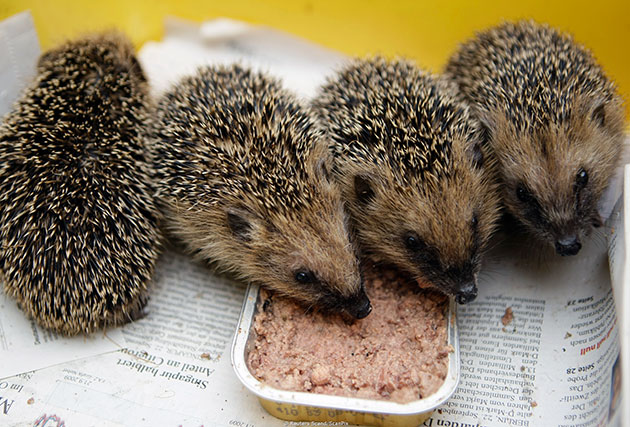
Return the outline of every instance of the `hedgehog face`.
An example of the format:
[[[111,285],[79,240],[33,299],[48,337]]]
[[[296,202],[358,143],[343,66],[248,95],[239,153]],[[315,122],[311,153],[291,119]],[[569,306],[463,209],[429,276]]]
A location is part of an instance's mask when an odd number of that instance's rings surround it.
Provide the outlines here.
[[[261,202],[253,199],[237,200],[225,200],[220,209],[202,204],[192,205],[180,200],[167,206],[166,217],[177,217],[179,221],[170,223],[171,232],[178,237],[198,259],[213,261],[217,268],[233,273],[242,280],[255,282],[300,302],[308,308],[318,308],[328,311],[345,312],[358,319],[368,316],[372,308],[364,289],[357,256],[349,237],[348,226],[338,190],[326,183],[308,205],[303,205],[299,211],[290,211],[279,209],[273,212],[261,211]]]
[[[418,280],[427,281],[445,293],[456,296],[458,302],[463,304],[474,300],[477,294],[476,279],[483,249],[493,231],[498,215],[498,200],[495,189],[482,170],[472,165],[481,160],[477,149],[465,154],[461,144],[454,144],[453,155],[458,157],[451,175],[436,181],[419,181],[412,185],[403,186],[392,177],[392,173],[385,168],[372,168],[368,165],[346,165],[346,170],[350,173],[342,175],[341,180],[361,248],[368,256],[377,261],[395,264],[412,274]]]
[[[362,251],[375,260],[396,264],[418,278],[429,282],[448,294],[455,295],[460,303],[471,301],[476,297],[476,275],[479,268],[480,254],[494,227],[499,211],[497,191],[487,173],[494,162],[485,160],[478,122],[470,114],[468,107],[460,101],[455,86],[445,79],[426,73],[409,61],[375,58],[356,61],[340,71],[337,78],[325,85],[313,105],[332,142],[330,146],[335,162],[333,172],[341,186]]]
[[[497,157],[503,183],[503,200],[508,211],[542,241],[548,242],[561,255],[574,255],[580,251],[582,238],[601,222],[596,210],[596,205],[609,178],[622,145],[624,115],[621,100],[616,89],[589,50],[574,41],[572,36],[533,21],[519,21],[512,23],[508,22],[488,30],[462,45],[449,61],[445,73],[457,83],[463,96],[487,125],[489,140]]]
[[[573,115],[563,123],[550,122],[532,132],[517,132],[504,122],[499,125],[494,133],[492,144],[497,155],[501,174],[504,182],[503,199],[508,211],[522,223],[539,239],[552,245],[558,254],[565,256],[578,254],[583,238],[589,234],[593,226],[601,226],[597,205],[612,173],[622,145],[623,131],[623,110],[611,103],[577,101],[571,106]]]
[[[231,209],[227,214],[227,224],[236,239],[241,255],[240,270],[263,285],[301,302],[308,307],[315,307],[334,312],[344,311],[358,319],[367,316],[371,310],[370,302],[365,292],[355,251],[349,239],[349,233],[344,211],[338,192],[328,184],[318,193],[320,197],[309,206],[304,206],[302,211],[289,214],[278,212],[271,215],[259,216],[241,209]]]

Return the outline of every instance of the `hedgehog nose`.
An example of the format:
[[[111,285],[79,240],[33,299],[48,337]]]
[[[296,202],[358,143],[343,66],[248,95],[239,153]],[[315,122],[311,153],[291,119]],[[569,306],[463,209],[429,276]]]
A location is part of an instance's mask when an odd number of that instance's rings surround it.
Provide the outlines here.
[[[346,309],[348,313],[357,319],[361,319],[365,317],[371,313],[372,307],[370,301],[365,292],[362,288],[358,295],[352,298]]]
[[[564,256],[576,255],[578,253],[582,246],[578,239],[576,235],[569,235],[561,238],[556,241],[555,245],[556,251],[559,255]]]
[[[458,303],[463,305],[473,301],[477,296],[477,288],[475,282],[471,281],[461,286],[459,291],[456,295],[455,298]]]
[[[370,314],[372,310],[372,307],[370,301],[366,298],[365,302],[360,305],[353,314],[356,319],[360,319],[364,318]]]

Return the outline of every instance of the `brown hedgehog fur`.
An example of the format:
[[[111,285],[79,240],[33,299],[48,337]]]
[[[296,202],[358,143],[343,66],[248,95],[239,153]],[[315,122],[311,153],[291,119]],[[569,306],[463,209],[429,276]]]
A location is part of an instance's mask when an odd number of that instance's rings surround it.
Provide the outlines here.
[[[447,65],[446,74],[457,83],[463,96],[486,127],[487,138],[497,162],[502,182],[502,195],[507,211],[542,241],[551,243],[560,255],[573,255],[579,251],[582,239],[590,232],[592,225],[598,226],[602,223],[597,210],[597,204],[619,158],[623,140],[624,112],[621,98],[590,52],[567,35],[531,21],[504,24],[481,33],[461,46]]]
[[[123,35],[111,32],[68,42],[43,54],[38,62],[38,75],[0,125],[0,270],[7,294],[15,298],[24,311],[44,327],[66,334],[86,332],[123,322],[142,304],[158,253],[159,238],[145,147],[142,136],[147,120],[147,85],[130,43]]]
[[[246,281],[256,282],[310,306],[347,312],[356,317],[364,317],[370,310],[369,301],[364,291],[355,250],[349,239],[347,223],[339,191],[327,178],[328,152],[311,115],[273,79],[259,73],[234,65],[201,68],[196,75],[184,79],[159,101],[153,151],[160,201],[169,231],[185,245],[189,252]]]
[[[395,264],[411,273],[418,279],[427,280],[445,293],[456,295],[459,302],[466,303],[476,297],[476,280],[482,252],[492,232],[499,213],[498,199],[490,171],[493,167],[484,157],[485,147],[481,145],[479,123],[470,116],[467,106],[456,99],[456,88],[444,79],[425,72],[408,61],[375,59],[353,61],[325,84],[313,105],[330,141],[334,159],[333,173],[341,186],[362,250],[374,260]]]

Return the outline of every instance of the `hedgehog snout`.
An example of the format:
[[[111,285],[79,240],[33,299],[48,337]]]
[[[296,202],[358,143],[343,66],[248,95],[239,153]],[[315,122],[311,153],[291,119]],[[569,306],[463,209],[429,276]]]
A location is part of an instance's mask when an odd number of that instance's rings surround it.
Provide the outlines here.
[[[466,304],[476,299],[478,293],[476,284],[474,281],[470,281],[461,286],[455,297],[456,301],[460,304]]]
[[[452,267],[445,270],[438,274],[436,282],[438,288],[449,295],[453,295],[459,304],[466,304],[473,301],[477,296],[477,271],[479,267],[477,262],[472,259],[457,267]]]
[[[371,303],[362,285],[359,292],[352,297],[348,298],[344,305],[345,311],[356,319],[360,319],[364,318],[369,315],[372,309]]]
[[[576,255],[580,250],[582,246],[576,234],[569,234],[561,237],[555,242],[555,248],[557,253],[562,256],[567,256]]]
[[[557,254],[561,256],[574,256],[582,249],[582,239],[589,235],[594,225],[593,221],[589,217],[581,212],[572,212],[566,215],[556,217],[554,223],[551,223],[543,239],[553,246]]]

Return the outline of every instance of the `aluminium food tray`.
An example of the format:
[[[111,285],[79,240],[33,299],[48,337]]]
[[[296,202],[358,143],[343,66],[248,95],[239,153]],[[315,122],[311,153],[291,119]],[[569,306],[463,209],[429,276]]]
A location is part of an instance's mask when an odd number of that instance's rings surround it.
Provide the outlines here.
[[[231,356],[233,366],[238,377],[245,386],[257,396],[262,406],[272,415],[283,420],[296,421],[341,422],[352,424],[383,426],[417,426],[430,417],[434,410],[448,399],[456,389],[459,378],[460,364],[456,317],[456,303],[450,298],[446,314],[448,343],[455,349],[449,355],[448,372],[443,384],[434,394],[418,400],[403,404],[390,401],[367,399],[282,390],[266,385],[252,375],[247,364],[248,356],[254,345],[256,334],[253,328],[253,320],[259,306],[259,286],[252,284],[248,288],[233,342]]]

